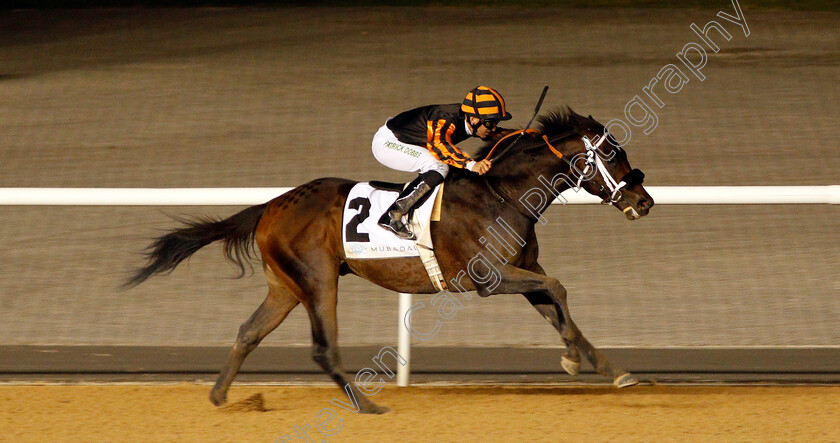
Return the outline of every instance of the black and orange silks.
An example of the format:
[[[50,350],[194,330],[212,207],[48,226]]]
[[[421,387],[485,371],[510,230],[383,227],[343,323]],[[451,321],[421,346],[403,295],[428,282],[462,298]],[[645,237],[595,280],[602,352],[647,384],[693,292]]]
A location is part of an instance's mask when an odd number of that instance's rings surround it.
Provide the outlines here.
[[[464,118],[459,111],[461,104],[446,104],[444,105],[429,105],[406,111],[388,120],[387,126],[401,142],[418,146],[425,146],[438,160],[449,165],[460,168],[465,168],[468,162],[473,160],[468,154],[454,146],[470,136],[467,132]]]

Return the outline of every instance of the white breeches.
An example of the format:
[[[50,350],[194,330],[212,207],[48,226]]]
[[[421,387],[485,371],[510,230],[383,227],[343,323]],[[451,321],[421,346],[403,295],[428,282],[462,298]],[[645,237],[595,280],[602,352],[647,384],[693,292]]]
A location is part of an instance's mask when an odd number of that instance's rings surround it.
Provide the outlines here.
[[[398,140],[394,134],[385,124],[374,135],[372,143],[372,152],[377,161],[392,169],[406,172],[423,173],[429,171],[438,171],[444,178],[448,174],[449,166],[435,158],[426,148],[404,143]]]

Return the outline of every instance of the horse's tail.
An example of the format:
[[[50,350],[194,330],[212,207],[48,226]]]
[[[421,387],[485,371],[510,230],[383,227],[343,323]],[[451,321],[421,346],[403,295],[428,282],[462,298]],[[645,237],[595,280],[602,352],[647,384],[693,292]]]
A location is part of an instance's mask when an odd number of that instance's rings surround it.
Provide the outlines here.
[[[237,266],[240,271],[239,278],[245,275],[245,265],[248,260],[255,257],[254,240],[257,226],[268,203],[250,207],[224,220],[208,217],[193,219],[178,219],[184,226],[158,238],[146,249],[147,263],[144,267],[137,269],[121,287],[127,289],[140,284],[152,275],[170,273],[179,264],[203,247],[215,241],[224,240],[224,253],[228,261]]]

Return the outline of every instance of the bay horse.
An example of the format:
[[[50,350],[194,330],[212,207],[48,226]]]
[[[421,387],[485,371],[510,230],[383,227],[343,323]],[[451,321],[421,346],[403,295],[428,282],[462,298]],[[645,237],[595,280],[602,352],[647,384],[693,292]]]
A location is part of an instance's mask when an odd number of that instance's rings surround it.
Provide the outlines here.
[[[547,276],[538,262],[538,246],[534,226],[555,197],[533,200],[522,197],[549,182],[557,193],[576,185],[622,211],[630,221],[646,215],[655,203],[642,185],[643,173],[630,167],[626,153],[595,119],[577,114],[567,107],[539,117],[539,129],[524,131],[503,130],[477,152],[476,159],[491,158],[494,166],[483,176],[461,170],[453,170],[445,181],[441,220],[430,225],[439,266],[448,280],[462,272],[464,264],[495,241],[495,254],[486,254],[499,274],[494,286],[471,274],[458,282],[464,291],[476,291],[481,297],[496,294],[521,294],[557,329],[566,347],[561,366],[570,374],[578,375],[581,351],[600,375],[611,377],[619,388],[639,383],[632,375],[612,365],[583,335],[570,316],[566,290],[557,279]],[[342,215],[346,197],[356,182],[339,178],[321,178],[302,185],[266,203],[250,207],[226,219],[181,220],[184,225],[156,239],[147,249],[148,263],[131,275],[125,286],[135,286],[153,275],[167,273],[203,246],[223,240],[225,257],[245,274],[245,264],[256,255],[255,242],[268,284],[268,296],[244,324],[209,396],[214,405],[221,406],[227,402],[227,392],[247,355],[301,303],[310,317],[314,361],[353,399],[362,413],[381,413],[387,411],[370,400],[348,377],[339,357],[336,314],[338,278],[351,273],[389,290],[406,293],[429,294],[437,292],[418,258],[347,259],[342,244]],[[481,232],[500,218],[524,242],[502,245],[496,240],[488,241]]]

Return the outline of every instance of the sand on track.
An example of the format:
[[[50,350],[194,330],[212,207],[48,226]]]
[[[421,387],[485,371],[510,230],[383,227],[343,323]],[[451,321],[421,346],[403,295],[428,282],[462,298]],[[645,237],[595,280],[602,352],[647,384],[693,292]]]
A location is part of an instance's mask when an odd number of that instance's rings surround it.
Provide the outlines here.
[[[296,442],[294,426],[306,430],[311,441],[347,442],[370,441],[440,442],[463,441],[501,442],[524,441],[840,441],[837,413],[840,408],[840,386],[641,386],[621,391],[609,386],[493,386],[385,388],[372,398],[393,411],[379,416],[354,414],[331,403],[332,398],[343,400],[338,389],[331,386],[233,386],[230,397],[232,404],[262,392],[266,411],[260,412],[247,407],[232,411],[214,408],[207,399],[209,385],[183,383],[175,385],[0,385],[0,441],[16,442],[43,441],[82,442],[115,441],[192,442],[276,442],[288,434]],[[324,428],[341,427],[331,436],[323,436],[315,427],[316,414],[329,407],[337,414]]]

